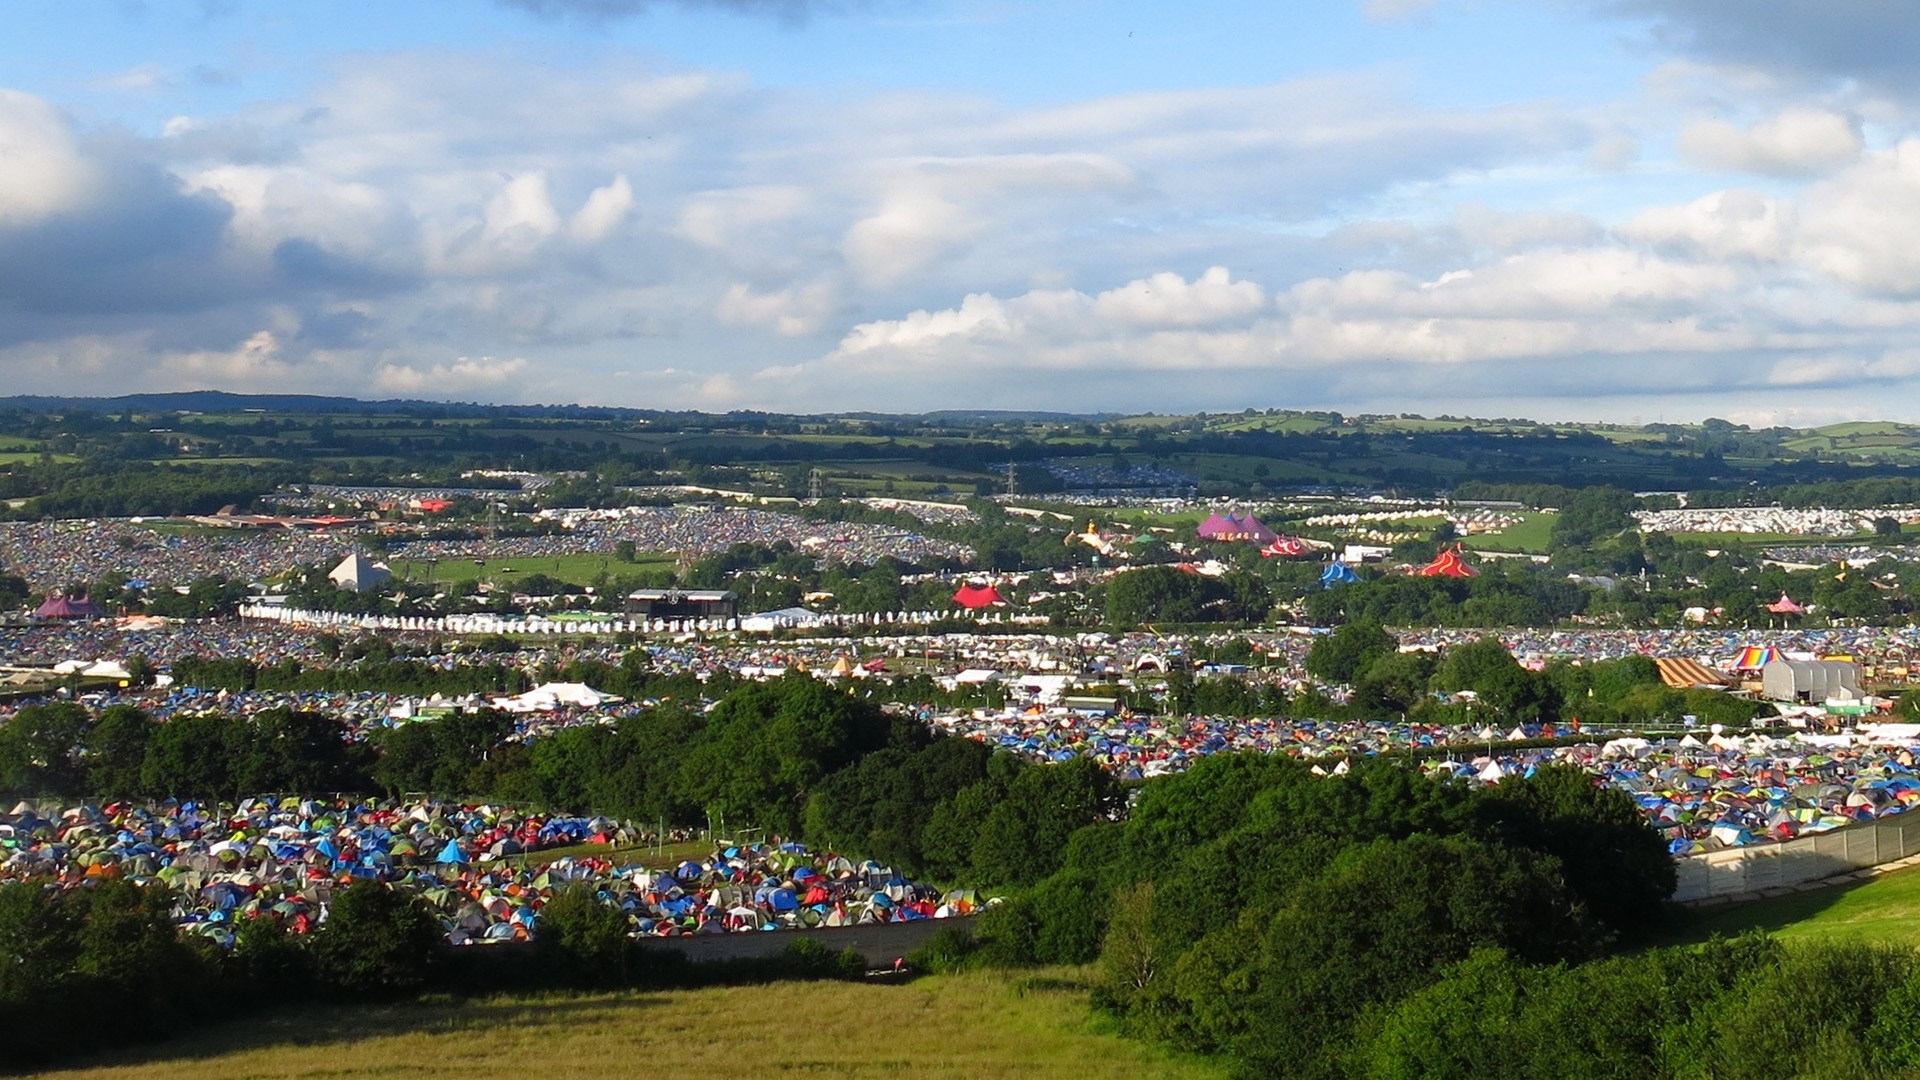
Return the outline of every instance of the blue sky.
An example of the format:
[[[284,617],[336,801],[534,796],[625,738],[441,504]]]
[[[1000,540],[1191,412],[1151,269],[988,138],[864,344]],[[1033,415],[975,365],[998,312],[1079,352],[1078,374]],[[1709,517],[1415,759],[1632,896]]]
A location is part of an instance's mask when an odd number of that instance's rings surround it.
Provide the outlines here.
[[[75,0],[11,5],[0,55],[0,371],[20,392],[217,388],[485,400],[805,410],[1013,407],[1124,411],[1293,407],[1653,420],[1708,416],[1801,423],[1860,417],[1920,418],[1920,79],[1898,43],[1920,39],[1920,8],[1893,0],[1330,0],[1315,4],[968,0],[411,0],[409,4]]]

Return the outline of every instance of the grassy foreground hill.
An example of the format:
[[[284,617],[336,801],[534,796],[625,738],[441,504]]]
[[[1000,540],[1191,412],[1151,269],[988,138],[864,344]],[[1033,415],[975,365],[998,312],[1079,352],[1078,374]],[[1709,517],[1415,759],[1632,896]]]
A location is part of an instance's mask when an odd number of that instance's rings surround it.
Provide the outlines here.
[[[868,1077],[976,1078],[981,1077],[1079,1078],[1091,1075],[1122,1075],[1149,1080],[1214,1080],[1227,1074],[1224,1064],[1172,1058],[1155,1047],[1115,1035],[1088,1006],[1088,992],[1076,971],[936,975],[906,983],[786,983],[665,993],[621,993],[435,1002],[383,1007],[295,1009],[201,1030],[173,1042],[115,1053],[81,1069],[35,1075],[90,1080],[141,1080],[186,1075],[294,1078],[537,1076],[544,1080],[604,1077],[665,1068],[675,1075],[708,1076],[805,1072],[856,1080]]]
[[[1703,940],[1716,933],[1729,937],[1747,930],[1765,930],[1786,941],[1840,941],[1920,947],[1920,868],[1909,868],[1858,882],[1853,881],[1733,906],[1706,909],[1685,915],[1674,943]]]

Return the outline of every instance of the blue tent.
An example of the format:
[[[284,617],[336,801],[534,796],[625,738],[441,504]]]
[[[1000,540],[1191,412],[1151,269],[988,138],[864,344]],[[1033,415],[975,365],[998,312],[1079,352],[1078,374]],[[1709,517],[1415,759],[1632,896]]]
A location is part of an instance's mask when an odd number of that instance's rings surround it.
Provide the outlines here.
[[[1326,588],[1332,588],[1338,585],[1354,583],[1359,580],[1358,575],[1345,563],[1336,561],[1330,564],[1321,576],[1320,583]]]
[[[465,864],[469,862],[467,855],[461,850],[456,842],[450,840],[436,858],[436,862],[447,864]]]

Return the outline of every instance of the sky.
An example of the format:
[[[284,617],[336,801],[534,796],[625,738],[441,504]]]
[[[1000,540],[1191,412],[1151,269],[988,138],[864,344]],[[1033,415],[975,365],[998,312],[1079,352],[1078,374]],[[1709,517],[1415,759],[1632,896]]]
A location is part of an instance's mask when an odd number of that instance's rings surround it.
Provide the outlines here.
[[[1722,418],[1757,424],[1920,418],[1920,69],[1903,54],[1920,36],[1920,6],[1905,0],[1203,0],[1181,6],[1132,0],[328,0],[9,0],[0,11],[0,393],[100,394],[199,389],[470,401],[803,412],[1029,409],[1123,413],[1281,408],[1643,422]]]

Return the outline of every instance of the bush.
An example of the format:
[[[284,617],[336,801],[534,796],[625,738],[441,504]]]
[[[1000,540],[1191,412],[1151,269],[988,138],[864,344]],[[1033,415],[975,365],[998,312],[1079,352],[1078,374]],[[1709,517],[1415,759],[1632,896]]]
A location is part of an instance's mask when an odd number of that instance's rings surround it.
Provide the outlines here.
[[[807,979],[837,979],[851,981],[864,979],[867,968],[866,959],[852,948],[834,952],[816,938],[803,937],[785,946],[780,961],[781,974],[788,978]]]
[[[627,981],[630,950],[629,919],[624,912],[600,901],[593,887],[579,883],[563,889],[541,908],[535,930],[535,942],[548,976],[561,984],[587,986],[619,986]]]
[[[312,941],[320,977],[329,988],[346,997],[394,998],[418,992],[427,985],[442,945],[442,930],[435,916],[418,900],[376,881],[357,881],[334,896],[328,917]]]
[[[907,962],[914,971],[938,974],[955,972],[964,969],[980,947],[972,933],[962,926],[949,925],[941,928],[917,949],[908,954]]]

